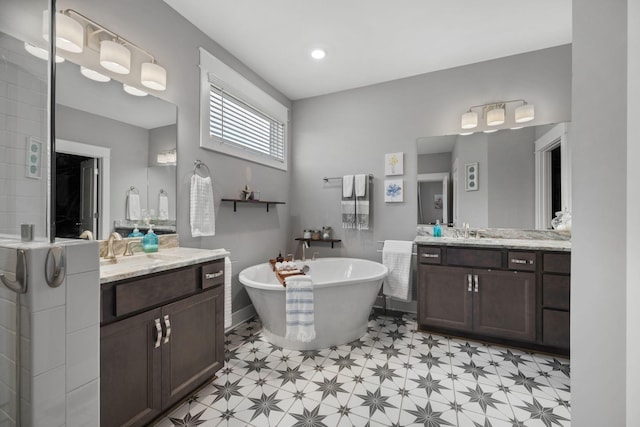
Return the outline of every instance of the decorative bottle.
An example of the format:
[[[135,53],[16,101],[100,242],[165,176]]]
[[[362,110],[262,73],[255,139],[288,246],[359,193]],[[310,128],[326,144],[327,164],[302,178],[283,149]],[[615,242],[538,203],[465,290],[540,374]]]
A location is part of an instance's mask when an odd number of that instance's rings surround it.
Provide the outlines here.
[[[433,236],[436,237],[442,237],[442,230],[439,219],[438,221],[437,219],[436,223],[433,228]]]
[[[147,233],[142,240],[142,248],[145,253],[158,252],[158,237],[153,230],[151,224]]]

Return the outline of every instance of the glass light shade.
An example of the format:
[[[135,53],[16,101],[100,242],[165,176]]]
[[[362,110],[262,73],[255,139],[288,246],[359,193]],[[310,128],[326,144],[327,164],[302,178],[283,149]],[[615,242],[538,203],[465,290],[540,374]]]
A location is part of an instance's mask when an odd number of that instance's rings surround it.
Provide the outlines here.
[[[498,129],[488,129],[490,130],[485,130],[482,132],[487,133],[493,133],[498,131]]]
[[[86,77],[92,80],[100,82],[107,82],[111,80],[111,78],[110,77],[96,71],[92,69],[82,66],[81,65],[80,70],[81,74]]]
[[[462,132],[458,134],[462,136],[467,136],[473,134],[474,132],[472,131],[470,132]]]
[[[125,84],[123,84],[123,88],[125,92],[131,95],[136,96],[146,96],[149,94],[135,87]]]
[[[177,161],[177,152],[176,150],[172,150],[167,153],[167,162],[173,164],[175,164]]]
[[[83,51],[84,43],[84,29],[83,25],[69,16],[59,13],[55,13],[56,25],[56,47],[74,53],[80,53]],[[42,36],[45,40],[49,41],[49,14],[48,10],[43,10],[42,31]]]
[[[141,65],[141,83],[145,86],[151,89],[162,91],[166,89],[166,70],[161,66],[157,64],[148,62]]]
[[[42,48],[31,44],[25,41],[24,46],[26,51],[36,57],[43,60],[48,61],[49,58],[49,54],[48,50]],[[57,55],[56,54],[55,59],[55,63],[61,63],[65,61],[65,59]]]
[[[114,41],[106,40],[100,41],[100,64],[105,68],[113,72],[120,74],[129,74],[131,62],[131,52],[125,46]]]
[[[495,126],[503,124],[505,121],[505,111],[503,107],[498,107],[487,111],[487,117],[486,122],[488,126]]]
[[[166,152],[161,152],[157,154],[157,163],[162,164],[164,164],[168,163],[168,157]]]
[[[524,123],[533,120],[535,117],[535,110],[533,105],[529,104],[525,104],[515,109],[515,123]]]
[[[478,124],[478,114],[475,112],[470,111],[462,115],[461,120],[461,128],[464,129],[471,129],[475,128]]]

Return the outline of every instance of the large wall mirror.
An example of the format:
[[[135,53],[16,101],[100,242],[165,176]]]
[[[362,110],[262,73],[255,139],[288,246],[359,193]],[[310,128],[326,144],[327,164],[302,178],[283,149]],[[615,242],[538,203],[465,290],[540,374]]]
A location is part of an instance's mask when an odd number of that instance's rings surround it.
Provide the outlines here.
[[[123,84],[114,80],[102,83],[83,77],[79,66],[69,61],[56,65],[56,237],[78,238],[87,229],[96,239],[104,239],[114,230],[126,235],[136,223],[143,232],[151,222],[157,232],[175,232],[176,216],[176,171],[177,109],[175,105],[151,96],[133,96],[123,90]]]
[[[418,189],[418,224],[433,224],[437,221],[447,225],[459,227],[465,222],[476,228],[549,229],[555,213],[571,207],[568,123],[524,127],[520,129],[505,129],[490,133],[477,133],[470,135],[454,135],[425,137],[417,139],[418,167],[417,173]]]

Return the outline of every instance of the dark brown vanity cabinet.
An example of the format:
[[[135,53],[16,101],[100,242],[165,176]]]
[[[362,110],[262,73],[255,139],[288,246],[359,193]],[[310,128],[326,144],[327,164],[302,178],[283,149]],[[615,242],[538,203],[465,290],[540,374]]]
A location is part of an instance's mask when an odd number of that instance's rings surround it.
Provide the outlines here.
[[[557,349],[569,348],[562,327],[565,314],[568,320],[568,309],[561,309],[568,287],[568,275],[562,276],[554,272],[542,275],[540,265],[546,258],[547,253],[516,250],[420,245],[418,249],[418,325],[420,329],[455,334],[506,343],[513,343],[531,347],[551,346]],[[543,291],[544,298],[540,298],[539,276],[543,276]],[[570,259],[570,254],[558,254]],[[541,314],[543,322],[537,322]],[[566,348],[559,343],[566,343]]]
[[[542,289],[542,341],[544,345],[568,351],[570,338],[570,272],[571,268],[570,255],[561,253],[544,253],[543,258]]]
[[[214,376],[224,363],[224,263],[220,260],[205,264],[106,285],[102,285],[102,319],[100,346],[101,388],[101,426],[138,426],[145,425],[185,397]]]

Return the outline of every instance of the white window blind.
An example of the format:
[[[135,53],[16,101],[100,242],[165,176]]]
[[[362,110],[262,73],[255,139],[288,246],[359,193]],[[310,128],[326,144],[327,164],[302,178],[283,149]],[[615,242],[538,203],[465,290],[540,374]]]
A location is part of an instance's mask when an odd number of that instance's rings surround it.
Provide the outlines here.
[[[284,162],[285,133],[284,124],[213,84],[210,84],[209,107],[209,136],[224,144],[228,144],[272,159],[279,162]]]

